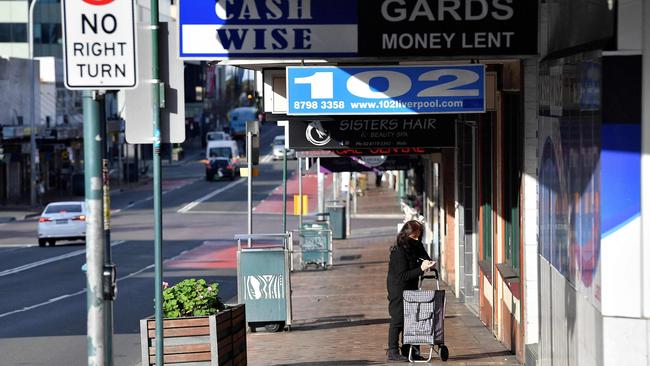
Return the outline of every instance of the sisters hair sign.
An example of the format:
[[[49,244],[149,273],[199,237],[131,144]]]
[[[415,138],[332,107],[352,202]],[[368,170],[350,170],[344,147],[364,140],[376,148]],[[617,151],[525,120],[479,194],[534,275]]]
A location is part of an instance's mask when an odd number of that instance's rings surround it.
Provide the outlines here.
[[[181,0],[179,4],[180,54],[181,58],[212,59],[245,58],[259,58],[270,59],[292,57],[311,58],[334,57],[379,57],[501,55],[524,55],[537,53],[538,2],[531,0],[379,0],[369,1],[345,0]]]

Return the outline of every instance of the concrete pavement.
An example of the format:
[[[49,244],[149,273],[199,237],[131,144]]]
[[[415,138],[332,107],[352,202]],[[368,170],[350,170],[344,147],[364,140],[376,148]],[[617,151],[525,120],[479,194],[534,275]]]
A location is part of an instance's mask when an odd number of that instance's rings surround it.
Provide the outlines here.
[[[249,365],[381,365],[387,363],[386,354],[389,316],[386,288],[389,248],[394,241],[396,224],[399,220],[366,220],[353,220],[352,236],[348,239],[334,241],[334,267],[327,271],[305,271],[292,273],[292,299],[294,324],[290,332],[275,333],[257,332],[247,334]],[[447,289],[447,301],[445,325],[445,339],[450,351],[449,362],[443,363],[436,356],[430,364],[471,365],[518,365],[516,358],[495,339],[487,328]],[[361,198],[359,208],[374,208],[373,212],[360,210],[360,213],[391,214],[398,212],[395,193],[371,187],[366,196]]]

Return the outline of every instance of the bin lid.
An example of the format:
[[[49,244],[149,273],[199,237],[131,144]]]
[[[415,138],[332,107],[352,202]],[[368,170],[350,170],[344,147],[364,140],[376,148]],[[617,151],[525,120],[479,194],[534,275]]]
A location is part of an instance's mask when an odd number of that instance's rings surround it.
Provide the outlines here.
[[[329,219],[330,214],[328,213],[317,213],[316,216],[316,220],[317,222],[328,221]]]

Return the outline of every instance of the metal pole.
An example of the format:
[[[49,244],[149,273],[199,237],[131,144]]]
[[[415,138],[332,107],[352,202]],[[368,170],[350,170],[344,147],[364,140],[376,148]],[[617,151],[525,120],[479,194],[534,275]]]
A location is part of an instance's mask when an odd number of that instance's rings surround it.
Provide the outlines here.
[[[252,160],[252,140],[253,138],[252,131],[247,131],[246,138],[246,150],[248,175],[247,176],[248,188],[247,186],[248,206],[248,232],[249,236],[252,235],[253,231],[252,208],[253,210],[252,199],[252,167],[253,169]],[[250,236],[248,239],[248,247],[251,247],[252,242]]]
[[[161,145],[160,118],[160,88],[159,73],[158,44],[159,18],[158,0],[151,0],[151,18],[150,16],[152,51],[152,102],[153,144],[153,165],[154,181],[153,185],[154,191],[154,219],[155,239],[154,243],[155,271],[155,307],[156,329],[156,366],[163,366],[163,357],[164,353],[163,338],[163,320],[162,297],[163,268],[162,257],[162,215],[161,162],[160,149]]]
[[[650,181],[650,105],[648,101],[650,100],[650,4],[646,1],[644,1],[642,7],[643,14],[642,19],[642,50],[643,54],[642,61],[642,104],[641,147],[641,190],[640,194],[641,206],[641,253],[640,257],[643,282],[642,295],[643,293],[643,313],[644,317],[650,316],[650,277],[649,270],[645,265],[650,258],[650,250],[648,246],[650,243],[650,224],[650,187],[647,186]]]
[[[282,219],[283,225],[283,233],[287,233],[287,202],[286,204],[287,196],[287,151],[286,146],[283,152],[283,221]]]
[[[400,204],[402,203],[402,197],[404,194],[404,185],[403,178],[402,178],[404,173],[400,170],[397,173],[397,203]]]
[[[302,186],[302,174],[303,176],[302,167],[302,158],[298,158],[298,162],[299,184],[299,215],[299,229],[302,229],[303,221],[303,207]]]
[[[321,172],[320,158],[317,158],[317,176],[318,198],[318,212],[323,214],[324,210],[324,176]]]
[[[36,127],[35,114],[36,104],[35,106],[36,95],[35,86],[36,80],[34,60],[33,28],[33,19],[35,6],[38,0],[32,0],[29,6],[29,17],[28,21],[29,39],[28,38],[29,46],[29,57],[31,65],[31,78],[30,82],[31,86],[31,98],[32,96],[30,112],[31,117],[30,120],[30,143],[31,159],[30,166],[31,179],[30,186],[30,206],[36,206],[36,181],[37,177],[36,170],[36,142],[35,133]]]
[[[86,246],[87,280],[87,336],[88,366],[103,366],[105,353],[104,342],[105,331],[104,314],[104,305],[102,279],[104,262],[102,205],[101,160],[101,146],[99,124],[99,108],[92,91],[83,91],[84,140],[85,197],[87,213]]]
[[[350,181],[351,179],[352,174],[347,174],[348,180],[347,185],[348,189],[347,192],[343,192],[345,193],[345,202],[346,224],[346,235],[349,237],[351,233],[351,229],[350,225],[351,219],[350,217],[351,213],[350,202],[351,188],[352,186]]]
[[[105,101],[102,97],[99,104],[100,117],[99,122],[100,126],[101,140],[102,173],[103,201],[103,220],[104,242],[104,270],[110,269],[112,265],[111,240],[110,227],[110,178],[109,174],[108,145],[105,105]],[[113,346],[112,342],[113,328],[113,299],[104,297],[105,317],[105,356],[105,365],[113,365]]]

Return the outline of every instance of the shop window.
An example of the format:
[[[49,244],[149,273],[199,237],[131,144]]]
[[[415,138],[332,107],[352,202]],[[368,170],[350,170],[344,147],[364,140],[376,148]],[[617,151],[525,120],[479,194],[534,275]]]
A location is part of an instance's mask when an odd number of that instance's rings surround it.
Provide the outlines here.
[[[480,171],[479,178],[479,196],[481,211],[481,242],[482,250],[479,265],[484,275],[491,281],[492,276],[493,226],[493,189],[494,165],[493,132],[492,113],[486,113],[480,122],[479,129],[479,167]]]
[[[505,261],[496,265],[500,275],[509,287],[515,297],[519,298],[520,292],[520,248],[521,244],[520,227],[520,202],[523,155],[523,125],[521,109],[521,94],[511,92],[503,92],[503,99],[504,112],[503,117],[503,189],[503,213],[505,225],[504,242]]]

